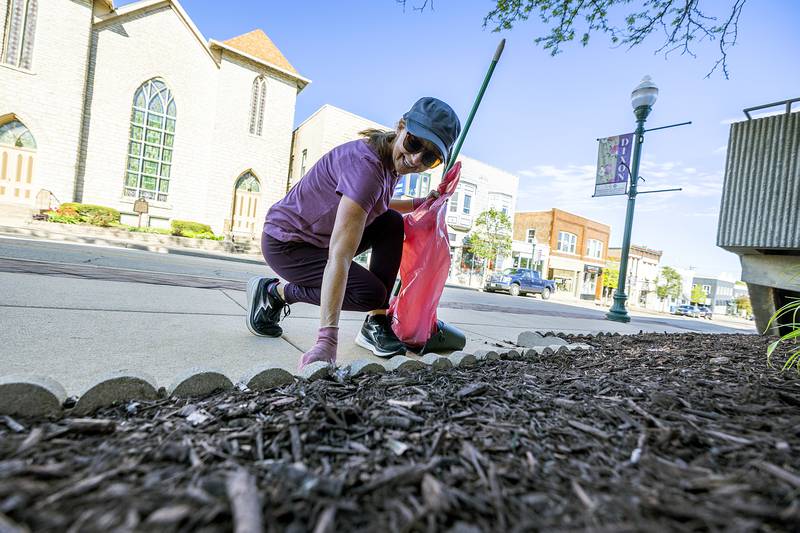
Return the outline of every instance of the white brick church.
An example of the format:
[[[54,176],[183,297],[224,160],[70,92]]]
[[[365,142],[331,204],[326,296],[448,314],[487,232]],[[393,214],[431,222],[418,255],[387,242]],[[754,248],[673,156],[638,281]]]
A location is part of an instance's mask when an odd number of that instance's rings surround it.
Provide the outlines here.
[[[134,201],[140,197],[148,200],[150,225],[166,227],[171,219],[193,220],[210,224],[216,233],[228,229],[242,235],[258,234],[266,209],[286,192],[296,96],[310,81],[299,74],[261,29],[223,42],[205,39],[176,0],[142,0],[115,9],[113,0],[0,0],[0,210],[13,204],[35,208],[38,201],[91,203],[116,208],[132,222]]]

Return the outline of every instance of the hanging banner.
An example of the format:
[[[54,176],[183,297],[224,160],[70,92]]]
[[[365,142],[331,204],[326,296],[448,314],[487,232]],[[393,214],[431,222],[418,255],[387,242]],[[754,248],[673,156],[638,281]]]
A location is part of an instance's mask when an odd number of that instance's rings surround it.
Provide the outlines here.
[[[597,171],[594,196],[623,195],[627,193],[627,186],[630,175],[630,165],[634,133],[628,133],[599,140]]]

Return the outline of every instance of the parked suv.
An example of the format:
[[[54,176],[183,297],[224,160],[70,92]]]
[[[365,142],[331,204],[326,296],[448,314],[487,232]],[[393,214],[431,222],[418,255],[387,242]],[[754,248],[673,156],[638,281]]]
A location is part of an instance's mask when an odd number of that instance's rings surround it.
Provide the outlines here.
[[[523,294],[540,294],[543,299],[547,300],[556,289],[554,281],[542,279],[538,271],[526,269],[508,268],[502,272],[491,275],[487,280],[484,286],[485,292],[506,291],[513,296],[517,296]]]

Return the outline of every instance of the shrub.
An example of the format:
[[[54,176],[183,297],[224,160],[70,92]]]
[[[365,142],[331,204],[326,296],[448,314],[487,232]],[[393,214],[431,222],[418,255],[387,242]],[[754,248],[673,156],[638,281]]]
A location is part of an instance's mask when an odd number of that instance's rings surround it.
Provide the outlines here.
[[[63,213],[58,210],[54,211],[49,211],[47,214],[49,222],[69,224],[79,224],[81,221],[80,217],[76,214]]]
[[[172,234],[176,236],[193,237],[197,234],[202,234],[206,233],[214,235],[210,226],[202,223],[191,221],[171,220]]]
[[[136,232],[156,234],[167,235],[172,235],[172,230],[168,229],[153,227],[147,227],[125,226],[125,230],[126,229],[131,232]]]
[[[219,241],[225,238],[222,236],[217,236],[210,232],[202,232],[200,233],[188,232],[185,236],[193,238]]]
[[[120,220],[120,214],[118,210],[111,208],[97,205],[70,202],[62,204],[59,208],[61,213],[71,215],[75,214],[79,217],[81,222],[85,222],[97,226],[108,227]]]

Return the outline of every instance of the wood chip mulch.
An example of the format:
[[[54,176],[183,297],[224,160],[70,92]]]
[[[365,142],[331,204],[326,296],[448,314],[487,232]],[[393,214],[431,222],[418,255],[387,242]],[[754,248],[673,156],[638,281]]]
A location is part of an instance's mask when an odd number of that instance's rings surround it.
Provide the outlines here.
[[[596,347],[594,351],[540,357],[533,361],[496,361],[472,368],[363,377],[354,381],[301,383],[270,393],[234,392],[194,401],[166,400],[134,403],[101,412],[92,418],[37,421],[0,417],[0,531],[316,531],[501,531],[797,531],[800,526],[800,376],[766,367],[765,352],[769,339],[748,335],[643,335],[579,339]]]

